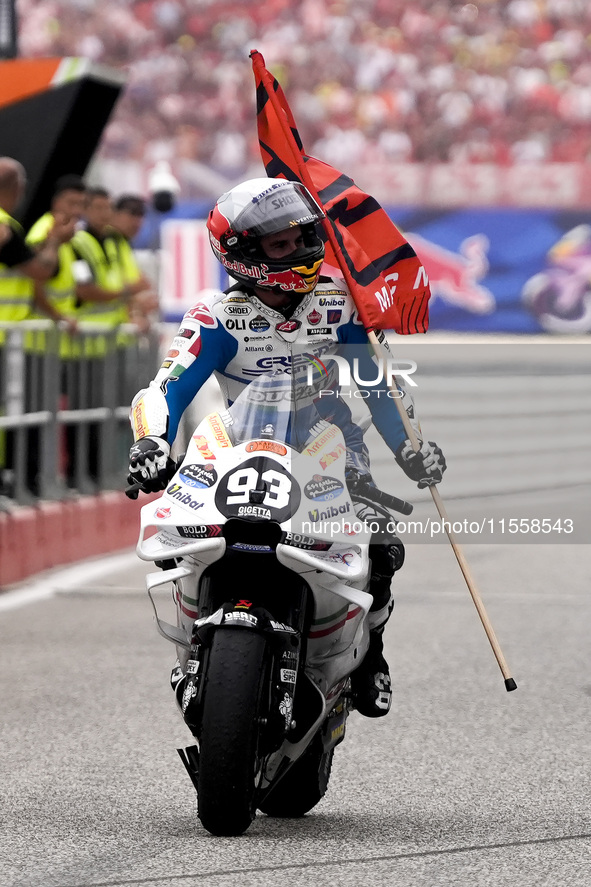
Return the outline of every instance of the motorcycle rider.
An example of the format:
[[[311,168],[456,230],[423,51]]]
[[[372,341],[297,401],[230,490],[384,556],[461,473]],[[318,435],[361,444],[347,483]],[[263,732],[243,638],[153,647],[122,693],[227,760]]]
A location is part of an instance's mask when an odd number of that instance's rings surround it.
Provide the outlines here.
[[[261,178],[242,183],[219,198],[207,221],[211,246],[218,260],[238,283],[225,292],[213,292],[203,297],[186,313],[169,352],[154,380],[133,399],[131,417],[135,443],[131,448],[129,483],[140,483],[146,492],[164,489],[169,479],[170,452],[182,414],[210,375],[215,373],[227,403],[231,403],[251,380],[275,367],[289,370],[293,345],[320,347],[324,358],[345,345],[356,346],[363,379],[375,376],[366,334],[344,280],[319,276],[325,251],[319,228],[324,212],[302,184],[281,179]],[[367,717],[381,717],[389,712],[392,696],[389,669],[383,655],[383,632],[393,605],[390,587],[394,572],[404,564],[404,548],[398,537],[381,533],[370,545],[371,573],[369,590],[374,598],[370,613],[370,645],[364,660],[351,677],[355,708]],[[421,487],[440,482],[446,466],[442,451],[432,442],[424,442],[415,454],[394,405],[379,394],[381,386],[375,385],[367,401],[375,425],[405,473]],[[330,397],[330,419],[342,429],[347,447],[347,478],[350,483],[362,476],[371,481],[368,452],[363,442],[363,431],[356,425],[344,400]],[[403,401],[417,434],[421,436],[410,397],[405,391]],[[173,687],[181,676],[173,671]]]

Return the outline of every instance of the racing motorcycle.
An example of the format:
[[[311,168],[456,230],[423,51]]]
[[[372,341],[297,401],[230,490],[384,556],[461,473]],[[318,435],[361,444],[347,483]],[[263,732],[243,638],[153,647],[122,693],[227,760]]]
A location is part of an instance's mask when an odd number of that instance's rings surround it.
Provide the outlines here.
[[[240,835],[248,829],[257,809],[270,816],[300,817],[316,805],[327,791],[334,750],[344,738],[347,718],[352,706],[349,677],[362,660],[369,642],[368,615],[370,609],[368,544],[372,532],[356,515],[355,503],[371,504],[376,513],[392,518],[391,509],[409,514],[413,507],[360,478],[348,485],[345,474],[346,450],[342,429],[319,416],[312,402],[298,397],[293,376],[285,372],[260,378],[250,383],[227,411],[211,413],[199,424],[162,497],[142,507],[138,555],[162,568],[146,577],[159,633],[177,646],[178,661],[176,693],[183,717],[196,743],[178,751],[197,792],[199,820],[214,835]],[[152,592],[170,584],[176,604],[177,625],[162,620]]]

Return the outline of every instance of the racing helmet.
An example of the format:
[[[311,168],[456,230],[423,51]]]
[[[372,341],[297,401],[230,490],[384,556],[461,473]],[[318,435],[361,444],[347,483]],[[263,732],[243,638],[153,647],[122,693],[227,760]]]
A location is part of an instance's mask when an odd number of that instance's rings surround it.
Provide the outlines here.
[[[272,292],[300,297],[314,289],[318,280],[325,251],[317,226],[325,214],[302,183],[274,178],[257,178],[242,183],[221,196],[209,214],[207,222],[210,243],[214,253],[231,277],[252,287],[260,287]],[[284,258],[268,258],[261,248],[261,237],[300,225],[304,243],[302,247]]]

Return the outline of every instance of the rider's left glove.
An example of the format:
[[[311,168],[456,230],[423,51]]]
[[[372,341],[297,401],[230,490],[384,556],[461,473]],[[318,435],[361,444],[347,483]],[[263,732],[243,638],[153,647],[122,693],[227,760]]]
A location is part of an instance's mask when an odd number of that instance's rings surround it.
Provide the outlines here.
[[[163,439],[156,437],[144,437],[136,442],[130,449],[129,460],[129,469],[128,484],[139,484],[145,492],[156,492],[165,488],[171,476],[171,467],[175,466],[170,457],[170,445]]]
[[[419,451],[415,452],[410,441],[406,439],[398,448],[395,454],[396,461],[411,480],[416,481],[419,489],[439,483],[447,466],[445,458],[440,448],[432,441],[422,443]]]

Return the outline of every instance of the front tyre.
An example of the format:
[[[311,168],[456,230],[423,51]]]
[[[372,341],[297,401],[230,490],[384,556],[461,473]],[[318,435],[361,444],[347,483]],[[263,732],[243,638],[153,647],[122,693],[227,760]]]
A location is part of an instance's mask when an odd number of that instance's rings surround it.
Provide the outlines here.
[[[198,787],[198,816],[206,830],[217,836],[236,836],[244,833],[254,818],[256,809],[256,775],[259,768],[259,740],[261,720],[266,714],[262,709],[266,643],[264,637],[253,630],[237,628],[217,630],[210,649],[205,679],[200,740]]]

